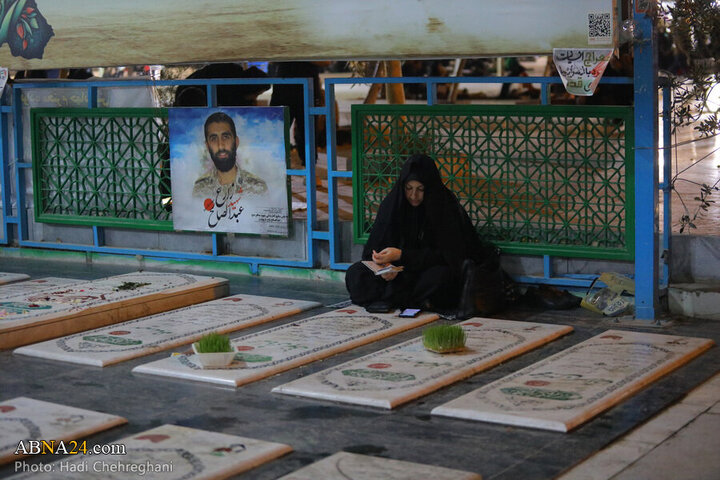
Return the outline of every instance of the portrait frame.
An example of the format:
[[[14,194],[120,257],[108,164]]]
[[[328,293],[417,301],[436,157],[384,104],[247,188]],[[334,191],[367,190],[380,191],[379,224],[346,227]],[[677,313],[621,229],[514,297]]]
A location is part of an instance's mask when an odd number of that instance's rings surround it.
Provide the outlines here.
[[[290,180],[286,172],[289,165],[290,142],[287,107],[252,107],[224,107],[206,108],[194,107],[169,109],[168,114],[172,198],[173,202],[173,226],[175,230],[199,231],[248,235],[266,235],[276,237],[289,237],[292,213]],[[235,162],[229,162],[227,149],[216,150],[216,159],[211,156],[212,142],[206,142],[205,127],[209,120],[213,131],[218,129],[228,136],[232,130],[231,123],[235,130]],[[222,171],[231,165],[230,170]]]

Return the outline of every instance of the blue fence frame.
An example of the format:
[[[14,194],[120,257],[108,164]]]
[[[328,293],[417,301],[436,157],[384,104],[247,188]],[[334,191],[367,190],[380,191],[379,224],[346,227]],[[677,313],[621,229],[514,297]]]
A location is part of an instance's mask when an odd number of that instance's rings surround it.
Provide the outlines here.
[[[249,264],[252,273],[258,273],[260,265],[310,268],[316,266],[317,254],[316,240],[328,240],[328,233],[317,229],[315,179],[315,162],[308,162],[303,169],[286,169],[287,176],[304,176],[307,192],[307,243],[306,260],[263,258],[220,254],[220,234],[212,234],[212,254],[198,254],[176,251],[164,251],[104,246],[103,227],[93,226],[93,245],[83,245],[32,241],[27,239],[27,219],[23,170],[31,170],[32,163],[25,160],[22,123],[17,120],[13,137],[17,171],[15,177],[15,197],[18,215],[10,216],[10,196],[6,181],[8,164],[7,147],[2,136],[3,166],[0,180],[3,196],[3,223],[4,235],[0,243],[10,243],[8,227],[11,223],[17,226],[17,242],[20,247],[29,247],[127,255],[140,255],[157,258],[188,260],[208,260]],[[218,85],[293,84],[302,86],[305,106],[305,137],[312,140],[305,143],[306,158],[314,158],[315,153],[314,134],[314,123],[310,121],[311,115],[317,115],[317,108],[309,109],[314,103],[313,85],[310,79],[300,78],[253,78],[245,79],[171,80],[131,80],[18,83],[13,86],[13,107],[3,106],[1,129],[6,123],[6,114],[11,113],[17,119],[22,118],[22,90],[50,88],[88,88],[88,108],[98,108],[98,89],[112,87],[146,87],[190,85],[205,86],[207,93],[208,108],[216,106],[216,89]]]
[[[9,168],[9,153],[6,139],[8,138],[8,116],[12,111],[11,107],[2,105],[0,109],[0,198],[2,201],[2,210],[0,213],[2,216],[2,228],[0,231],[0,243],[5,244],[9,242],[9,232],[8,225],[17,219],[12,216],[11,207],[11,193],[8,187],[8,181],[10,173]]]
[[[658,186],[657,169],[654,154],[657,144],[655,135],[656,101],[657,82],[654,74],[646,75],[652,68],[653,48],[635,48],[635,77],[606,77],[601,80],[601,84],[634,84],[636,133],[635,138],[636,169],[635,196],[636,247],[635,253],[636,305],[636,318],[654,320],[657,306],[657,285],[667,287],[669,274],[667,264],[663,265],[662,278],[658,279],[657,230],[654,216],[658,188],[662,189],[664,197],[664,226],[662,234],[662,244],[665,251],[670,249],[671,214],[670,209],[670,186],[665,182],[662,186]],[[561,83],[560,77],[411,77],[385,78],[329,78],[325,80],[327,131],[327,156],[330,228],[330,266],[334,269],[347,269],[350,264],[338,263],[334,245],[338,244],[338,228],[336,180],[340,178],[352,178],[352,172],[337,171],[336,164],[335,112],[329,105],[334,105],[335,98],[334,89],[337,84],[377,83],[387,84],[401,83],[420,83],[426,86],[428,105],[437,104],[437,85],[452,83],[533,83],[541,85],[541,104],[549,105],[549,89],[551,85]],[[589,288],[596,275],[554,275],[551,256],[543,255],[543,277],[522,276],[515,279],[523,283],[536,283]],[[665,144],[670,145],[670,89],[663,87],[664,112],[663,122]],[[670,150],[665,148],[665,179],[670,178]],[[638,131],[639,122],[643,125],[644,139]]]
[[[427,105],[437,105],[437,85],[451,83],[535,83],[541,85],[541,104],[549,105],[549,90],[551,85],[562,83],[559,77],[410,77],[390,78],[330,78],[325,80],[326,104],[333,104],[334,98],[335,85],[344,84],[366,84],[375,83],[392,84],[397,82],[425,84],[427,92]],[[552,257],[544,255],[544,277],[519,277],[518,280],[524,283],[540,283],[582,287],[588,287],[597,276],[571,275],[566,275],[562,277],[555,277],[552,270]],[[328,171],[328,189],[330,199],[334,198],[335,180],[339,178],[352,178],[352,172],[346,171],[338,171],[336,167],[336,140],[334,136],[334,110],[328,113],[327,137]],[[336,220],[330,224],[330,236],[337,241],[338,228],[336,211],[337,207],[336,202],[332,202],[329,207],[330,211],[330,218]],[[601,80],[603,84],[631,84],[633,79],[627,78],[614,77]],[[336,242],[331,242],[331,268],[338,269],[347,269],[349,264],[336,262],[332,246]]]

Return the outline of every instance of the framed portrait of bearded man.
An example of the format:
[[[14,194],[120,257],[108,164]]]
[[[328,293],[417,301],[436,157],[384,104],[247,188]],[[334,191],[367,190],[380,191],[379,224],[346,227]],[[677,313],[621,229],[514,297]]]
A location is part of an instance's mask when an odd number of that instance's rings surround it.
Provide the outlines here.
[[[169,129],[173,225],[176,230],[186,230],[284,236],[289,235],[289,186],[287,174],[289,145],[286,107],[224,107],[220,108],[173,108],[169,110]]]

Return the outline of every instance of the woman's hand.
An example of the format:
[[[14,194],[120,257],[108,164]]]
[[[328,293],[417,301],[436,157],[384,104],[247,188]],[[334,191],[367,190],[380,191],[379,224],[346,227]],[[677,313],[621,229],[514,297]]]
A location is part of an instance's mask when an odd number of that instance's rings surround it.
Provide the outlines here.
[[[390,281],[394,280],[397,276],[399,272],[395,271],[391,272],[388,272],[381,275],[381,279],[382,278],[386,281]]]
[[[381,264],[392,263],[397,261],[401,259],[402,252],[400,249],[393,247],[387,247],[379,252],[373,251],[372,258],[375,263]]]

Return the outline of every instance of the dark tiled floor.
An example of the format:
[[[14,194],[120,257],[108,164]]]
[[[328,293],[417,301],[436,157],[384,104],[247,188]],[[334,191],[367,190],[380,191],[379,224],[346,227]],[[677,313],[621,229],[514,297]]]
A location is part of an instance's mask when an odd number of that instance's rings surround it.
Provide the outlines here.
[[[369,454],[472,471],[482,474],[484,479],[552,479],[683,397],[686,393],[720,370],[720,350],[716,347],[588,423],[567,434],[429,416],[433,407],[535,362],[609,328],[628,329],[720,339],[720,322],[678,318],[663,327],[621,325],[581,309],[569,311],[543,311],[514,307],[503,313],[502,318],[572,325],[576,331],[545,346],[391,411],[271,394],[273,387],[419,335],[419,328],[235,389],[130,373],[134,366],[166,356],[167,351],[101,369],[13,355],[10,351],[0,352],[0,400],[23,396],[116,414],[128,418],[128,424],[90,437],[94,442],[109,442],[166,423],[188,426],[290,444],[295,450],[291,454],[242,475],[246,479],[274,479],[340,450]],[[325,306],[310,312],[233,334],[238,336],[325,311],[347,299],[343,284],[289,279],[223,275],[230,279],[232,292],[318,300]],[[0,258],[0,271],[29,273],[32,277],[61,276],[92,279],[132,271],[120,266]],[[0,478],[13,473],[13,464],[0,468]]]

